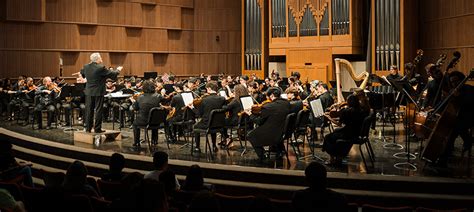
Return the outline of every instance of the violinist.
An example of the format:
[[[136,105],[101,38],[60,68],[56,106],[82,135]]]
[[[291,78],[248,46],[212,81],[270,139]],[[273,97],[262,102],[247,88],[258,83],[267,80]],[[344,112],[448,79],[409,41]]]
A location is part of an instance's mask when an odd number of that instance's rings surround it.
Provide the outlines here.
[[[7,120],[13,120],[12,114],[14,110],[15,110],[19,107],[20,110],[24,108],[28,108],[29,104],[25,101],[26,97],[26,93],[28,92],[28,88],[25,82],[26,78],[25,79],[22,75],[17,82],[13,87],[12,90],[8,92],[8,93],[12,95],[12,96],[7,106]]]
[[[248,91],[245,87],[245,86],[241,84],[234,86],[234,95],[235,95],[232,101],[228,104],[223,106],[223,109],[229,112],[228,118],[227,116],[225,120],[225,125],[226,127],[230,127],[237,126],[239,121],[239,117],[238,114],[243,111],[242,105],[240,101],[240,97],[242,96],[246,96],[248,95]],[[232,140],[227,133],[227,128],[224,128],[222,134],[225,139],[225,143],[218,143],[222,146],[226,146],[228,147],[232,142]]]
[[[229,84],[227,80],[228,79],[222,79],[221,82],[221,89],[220,87],[219,92],[224,91],[225,91],[227,97],[229,97],[233,95],[232,92],[231,87],[230,89]]]
[[[259,88],[259,84],[255,81],[250,83],[248,88],[249,94],[250,95],[251,95],[254,101],[257,101],[254,103],[259,103],[263,102],[266,98],[264,94],[263,94]]]
[[[125,126],[125,122],[128,122],[133,123],[134,121],[134,110],[132,107],[133,102],[132,98],[128,98],[126,99],[121,101],[119,105],[119,116],[120,128],[126,127]],[[142,90],[136,90],[140,88],[135,86],[132,86],[131,79],[129,79],[125,81],[125,88],[121,90],[124,93],[133,93],[133,95],[138,94]],[[141,80],[138,80],[138,86],[141,86]]]
[[[245,76],[240,77],[240,84],[245,86],[247,88],[248,87],[247,84],[249,80],[249,77],[247,75],[243,75]]]
[[[287,96],[290,103],[290,113],[294,113],[296,114],[301,110],[303,109],[303,102],[300,98],[298,89],[295,87],[289,87],[286,91]]]
[[[38,97],[38,102],[35,107],[34,110],[35,115],[38,126],[38,129],[42,129],[42,110],[46,109],[48,113],[47,118],[47,125],[46,129],[50,129],[51,127],[56,109],[55,105],[55,101],[59,94],[60,90],[55,83],[54,85],[50,77],[44,77],[43,80],[43,85],[39,87],[36,93],[37,99]]]
[[[470,85],[466,84],[461,85],[460,89],[454,90],[466,77],[462,72],[456,71],[452,71],[448,77],[450,90],[454,91],[454,95],[451,100],[458,110],[455,125],[452,133],[449,137],[447,141],[446,148],[444,152],[441,156],[438,162],[442,166],[446,165],[448,158],[451,156],[454,149],[454,143],[457,137],[461,137],[463,141],[463,145],[462,152],[463,154],[472,148],[473,138],[469,130],[474,126],[474,113],[472,109],[474,106],[474,87]]]
[[[177,139],[177,134],[178,130],[176,125],[174,125],[174,123],[182,121],[184,118],[184,112],[186,112],[182,109],[185,107],[182,95],[181,94],[183,91],[183,84],[181,83],[175,83],[174,86],[175,94],[173,95],[172,96],[168,107],[175,110],[174,115],[169,118],[168,120],[170,128],[168,130],[167,128],[169,137],[171,140],[171,142],[175,142]]]
[[[251,120],[259,126],[253,130],[250,131],[247,138],[251,143],[258,157],[260,163],[265,159],[263,146],[270,146],[276,149],[279,158],[281,158],[284,148],[281,138],[286,118],[290,111],[290,102],[280,97],[282,92],[280,88],[272,87],[267,90],[266,95],[271,102],[267,103],[262,106],[259,114],[254,114],[249,110],[244,111],[250,116]]]
[[[304,106],[306,106],[311,112],[312,114],[312,110],[310,106],[310,102],[314,100],[319,99],[321,100],[322,107],[324,111],[328,110],[329,107],[334,104],[334,100],[333,98],[328,90],[327,84],[325,84],[318,80],[313,80],[310,85],[310,93],[307,98],[303,101]],[[326,117],[320,117],[316,118],[314,115],[310,115],[310,122],[311,134],[310,138],[314,140],[317,140],[317,133],[316,128],[319,127],[323,127],[328,125],[329,124],[325,118]]]
[[[360,106],[359,100],[355,95],[350,95],[347,100],[348,107],[342,109],[340,114],[339,121],[336,125],[342,125],[342,127],[336,129],[331,133],[325,136],[322,151],[326,152],[330,155],[330,159],[327,163],[331,165],[339,165],[342,163],[342,159],[347,155],[353,144],[352,142],[336,142],[340,139],[349,140],[358,136],[360,132],[362,124],[364,119],[369,113],[363,111]]]
[[[149,112],[152,108],[156,107],[160,107],[160,102],[161,100],[159,95],[155,95],[155,84],[149,80],[145,80],[143,83],[143,91],[144,93],[140,96],[138,98],[133,104],[133,108],[138,112],[136,120],[134,120],[133,124],[133,128],[134,142],[133,146],[138,147],[140,146],[140,129],[137,127],[146,125],[148,121]],[[158,129],[152,130],[151,140],[152,144],[157,144],[158,138]]]
[[[225,104],[226,100],[224,97],[217,95],[218,87],[217,83],[214,81],[210,81],[205,85],[207,96],[201,98],[201,102],[199,106],[188,105],[187,107],[191,108],[195,114],[201,115],[201,120],[192,127],[195,129],[206,129],[210,118],[210,114],[212,110],[217,109],[221,109],[224,104]],[[200,146],[200,133],[196,132],[194,134],[195,138],[196,146],[193,151],[197,153],[201,153]],[[217,152],[218,150],[216,143],[216,133],[211,133],[212,144],[213,146],[213,151]]]

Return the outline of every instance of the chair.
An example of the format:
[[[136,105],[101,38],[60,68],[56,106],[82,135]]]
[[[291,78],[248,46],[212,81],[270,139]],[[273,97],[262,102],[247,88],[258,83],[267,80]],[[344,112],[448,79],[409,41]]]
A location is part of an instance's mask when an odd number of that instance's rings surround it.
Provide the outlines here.
[[[292,200],[286,200],[274,199],[270,198],[270,202],[272,203],[274,211],[277,212],[283,212],[290,211],[294,211],[293,205],[292,204]]]
[[[171,124],[180,127],[183,131],[183,137],[186,144],[180,147],[181,148],[186,147],[184,146],[190,145],[188,142],[187,137],[193,136],[191,135],[192,131],[192,126],[194,125],[195,121],[194,117],[191,110],[187,108],[185,108],[183,112],[183,120],[181,121],[174,122]],[[178,135],[178,141],[179,139],[179,133]]]
[[[469,209],[465,208],[448,209],[440,209],[428,208],[422,207],[418,207],[414,210],[417,212],[466,212],[470,211]]]
[[[210,118],[208,123],[206,129],[194,129],[195,134],[196,133],[205,133],[206,137],[206,141],[205,152],[206,156],[209,148],[210,157],[212,161],[214,158],[212,151],[211,144],[210,146],[208,135],[212,133],[221,133],[223,128],[225,127],[225,120],[226,114],[225,116],[226,111],[222,109],[214,109],[216,110],[212,110],[210,114]],[[192,143],[191,149],[191,153],[192,155],[193,148],[194,140]]]
[[[42,178],[46,187],[59,187],[61,186],[63,182],[65,177],[65,173],[61,172],[52,172],[42,169],[40,170]]]
[[[167,124],[166,122],[167,110],[163,108],[159,107],[154,107],[149,111],[148,122],[147,120],[147,125],[143,126],[138,126],[138,128],[146,130],[145,131],[145,140],[148,144],[148,145],[151,150],[151,142],[147,132],[150,130],[157,130],[161,128],[162,128],[162,126]],[[169,139],[167,134],[165,134],[168,149],[170,149],[169,143]]]
[[[214,193],[217,198],[222,211],[227,211],[231,212],[236,211],[234,212],[243,211],[247,211],[248,208],[251,203],[255,198],[254,196],[231,196],[218,193]]]
[[[89,197],[89,198],[93,211],[109,211],[109,207],[111,203],[111,201],[109,201],[97,198],[98,197]]]
[[[40,205],[43,204],[42,199],[43,193],[43,189],[30,187],[22,185],[21,184],[20,189],[24,198],[24,202],[25,206],[28,211],[39,211]]]
[[[73,211],[88,212],[88,211],[92,212],[93,210],[91,202],[87,196],[85,195],[66,195],[64,198],[64,208],[62,209],[66,209],[68,211]]]
[[[291,113],[286,116],[286,117],[282,134],[280,143],[278,144],[281,145],[284,147],[284,143],[286,139],[287,141],[286,151],[285,149],[283,150],[285,153],[287,160],[288,164],[290,164],[289,155],[288,151],[291,138],[293,134],[295,127],[296,116],[295,113]],[[296,155],[298,154],[294,148],[294,150]]]
[[[99,179],[97,182],[100,193],[104,198],[105,200],[112,201],[120,197],[125,193],[128,191],[127,186],[121,183],[119,183],[103,181]]]
[[[369,115],[365,118],[364,119],[362,124],[360,133],[358,137],[354,138],[350,141],[345,139],[339,139],[335,142],[351,142],[351,143],[359,146],[359,151],[364,163],[365,168],[367,169],[367,166],[364,154],[362,150],[362,145],[365,145],[368,155],[372,165],[373,168],[374,166],[375,156],[372,148],[370,143],[369,136],[370,127],[374,118],[375,118],[375,114],[372,110]]]
[[[94,190],[98,192],[99,196],[101,196],[100,192],[99,191],[96,179],[92,177],[87,177],[86,179],[88,184],[93,188],[94,188]]]
[[[307,137],[307,128],[310,123],[309,116],[311,111],[307,110],[301,110],[297,113],[296,117],[294,131],[293,135],[294,139],[294,142],[292,142],[293,149],[296,145],[297,150],[296,155],[297,160],[299,160],[299,156],[302,155],[300,150],[299,147],[300,143],[298,143],[298,137],[302,135],[304,136],[304,139],[308,140]],[[314,153],[314,149],[311,144],[310,146],[309,144],[311,152]],[[304,141],[301,143],[304,149]]]

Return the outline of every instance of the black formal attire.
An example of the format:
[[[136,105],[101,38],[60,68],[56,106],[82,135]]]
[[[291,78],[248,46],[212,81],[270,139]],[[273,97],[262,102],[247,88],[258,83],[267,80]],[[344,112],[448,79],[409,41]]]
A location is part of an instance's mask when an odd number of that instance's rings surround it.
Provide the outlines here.
[[[426,96],[422,104],[423,109],[424,108],[429,107],[435,107],[442,99],[441,100],[441,95],[442,91],[438,92],[441,80],[438,80],[434,79],[430,81],[429,81],[426,86],[427,92]],[[438,95],[438,97],[435,96]]]
[[[224,97],[220,96],[215,93],[214,93],[202,98],[202,102],[201,103],[198,107],[193,109],[193,111],[201,116],[201,120],[194,125],[193,128],[196,129],[207,129],[207,126],[210,119],[210,114],[212,110],[217,109],[221,109],[224,104],[225,104],[226,100]],[[194,132],[195,136],[196,148],[200,148],[200,133],[196,132],[195,133]],[[216,133],[211,133],[211,138],[214,148],[216,145]]]
[[[397,74],[394,75],[392,74],[387,75],[386,78],[389,82],[397,80],[399,80],[403,77],[401,75],[397,73]]]
[[[303,104],[302,100],[293,100],[289,101],[290,103],[290,113],[294,113],[296,114],[301,110],[303,109]]]
[[[46,109],[48,114],[47,119],[47,127],[51,127],[56,109],[55,105],[55,101],[58,96],[58,95],[55,91],[51,91],[50,95],[44,91],[48,90],[46,86],[40,86],[36,92],[37,103],[34,109],[34,111],[38,125],[38,128],[41,129],[42,127],[42,110]]]
[[[322,150],[333,156],[343,157],[347,155],[353,144],[352,139],[353,139],[359,136],[364,119],[369,115],[368,112],[364,111],[360,108],[349,107],[341,109],[341,113],[339,122],[345,126],[335,129],[334,132],[327,135],[325,137]],[[336,141],[342,139],[347,142],[338,142]]]
[[[82,68],[80,72],[82,76],[87,79],[85,91],[85,98],[86,114],[85,123],[86,131],[90,132],[93,126],[94,110],[96,114],[94,126],[94,130],[98,132],[101,131],[102,119],[104,96],[106,93],[106,78],[115,78],[119,74],[118,70],[109,71],[104,65],[93,62],[88,64],[87,64]]]
[[[260,103],[266,100],[266,96],[260,92],[256,92],[250,95],[253,97],[254,101],[257,101],[257,103]]]
[[[154,94],[148,93],[144,93],[134,102],[133,108],[138,111],[137,118],[135,119],[133,124],[134,142],[135,145],[138,145],[140,141],[140,130],[137,126],[144,126],[148,123],[149,113],[150,110],[155,107],[160,107],[161,97],[161,95]],[[158,137],[158,130],[151,130],[152,132],[152,143],[157,143]]]
[[[296,191],[293,197],[292,202],[293,207],[295,211],[305,212],[322,211],[348,211],[348,204],[346,199],[344,195],[336,192],[330,189],[321,189],[307,188],[307,189]]]
[[[13,91],[17,91],[12,95],[12,97],[9,101],[7,107],[7,113],[9,117],[11,117],[14,110],[18,109],[23,112],[22,116],[23,115],[28,118],[28,110],[27,108],[31,105],[33,105],[35,92],[24,93],[23,91],[28,89],[28,87],[24,86],[19,87],[15,86]]]
[[[463,85],[460,90],[459,96],[455,96],[451,101],[456,101],[452,103],[459,106],[459,110],[455,125],[453,128],[453,133],[449,136],[445,151],[439,160],[445,163],[449,155],[450,157],[454,148],[454,142],[459,135],[463,140],[463,151],[466,151],[472,148],[473,138],[469,130],[474,126],[474,110],[473,112],[474,104],[474,87],[470,85]]]
[[[167,129],[169,135],[172,140],[176,140],[177,130],[176,125],[173,124],[177,122],[183,121],[184,117],[184,112],[183,108],[185,107],[183,99],[181,94],[179,93],[177,94],[176,94],[171,98],[170,105],[173,108],[175,108],[175,112],[173,117],[171,117],[168,121],[170,126],[171,127]]]
[[[266,104],[262,106],[261,113],[260,115],[256,115],[252,114],[250,117],[251,120],[259,126],[253,130],[249,132],[247,139],[248,138],[260,159],[263,159],[264,155],[264,146],[274,146],[278,147],[277,150],[282,145],[281,140],[283,133],[285,120],[290,111],[290,105],[289,101],[281,98],[277,98],[271,102]]]
[[[238,113],[242,111],[243,111],[242,105],[241,104],[240,99],[235,98],[228,104],[223,106],[223,109],[227,111],[228,113],[228,115],[225,120],[225,126],[226,126],[223,130],[223,134],[224,138],[228,138],[229,136],[227,133],[227,129],[238,125],[239,123],[239,118]]]
[[[329,125],[329,123],[324,116],[319,117],[315,118],[311,106],[309,106],[310,112],[311,110],[311,115],[309,116],[311,132],[311,139],[316,140],[318,136],[317,135],[316,127],[324,127],[328,125]],[[334,104],[334,100],[329,91],[327,91],[317,97],[312,97],[308,98],[308,103],[314,100],[319,99],[321,100],[322,107],[325,112],[330,106]]]

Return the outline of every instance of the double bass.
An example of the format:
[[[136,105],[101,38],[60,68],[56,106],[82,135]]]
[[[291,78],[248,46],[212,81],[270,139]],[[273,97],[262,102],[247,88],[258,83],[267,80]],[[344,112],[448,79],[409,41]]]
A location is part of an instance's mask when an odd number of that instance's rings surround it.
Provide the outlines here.
[[[464,85],[467,80],[474,77],[474,68],[470,72],[469,76],[459,83],[456,88],[452,89],[449,94],[440,104],[437,111],[445,105],[444,109],[438,114],[435,116],[439,117],[436,121],[434,126],[428,139],[427,145],[423,150],[421,157],[426,160],[431,162],[435,162],[442,154],[445,151],[448,140],[453,132],[457,117],[459,112],[460,106],[459,101],[459,97],[453,99],[454,94]]]

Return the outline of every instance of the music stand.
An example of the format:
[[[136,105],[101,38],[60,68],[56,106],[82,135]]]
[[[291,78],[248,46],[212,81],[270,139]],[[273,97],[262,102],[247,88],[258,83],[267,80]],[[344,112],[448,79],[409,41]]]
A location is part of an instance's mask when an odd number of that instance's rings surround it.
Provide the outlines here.
[[[158,75],[157,72],[144,72],[144,80],[152,79],[156,79]]]
[[[406,151],[397,153],[393,155],[396,158],[401,159],[406,158],[406,162],[401,162],[394,165],[395,168],[399,169],[415,171],[417,170],[417,166],[409,161],[417,158],[414,154],[410,153],[410,145],[408,129],[410,120],[408,120],[408,103],[412,102],[417,110],[418,106],[415,101],[408,92],[406,88],[408,86],[410,86],[407,81],[391,81],[392,85],[406,97],[407,101],[407,107],[405,110],[405,123],[404,121],[405,129],[405,139]]]
[[[80,129],[74,128],[73,129],[72,123],[73,115],[73,111],[72,100],[74,97],[81,96],[80,93],[78,95],[77,92],[72,92],[74,91],[76,86],[72,86],[66,85],[67,86],[63,86],[61,89],[60,99],[66,99],[66,102],[68,102],[70,106],[70,110],[71,110],[69,115],[70,121],[69,126],[64,128],[63,131],[66,132],[73,131],[77,131]],[[69,97],[70,101],[68,99]]]

